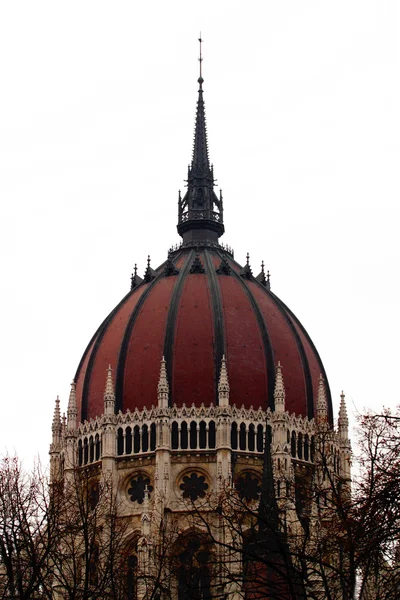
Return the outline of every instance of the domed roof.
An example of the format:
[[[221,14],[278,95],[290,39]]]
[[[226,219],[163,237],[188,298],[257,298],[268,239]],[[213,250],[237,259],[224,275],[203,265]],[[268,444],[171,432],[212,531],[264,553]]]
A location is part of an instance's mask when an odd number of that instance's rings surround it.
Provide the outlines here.
[[[154,271],[148,267],[145,279],[133,288],[103,322],[91,341],[80,363],[76,377],[78,410],[82,421],[102,414],[106,368],[111,364],[115,372],[116,408],[125,412],[157,404],[157,387],[162,356],[166,359],[171,404],[218,404],[217,388],[222,356],[226,356],[230,389],[230,403],[238,406],[272,408],[276,365],[279,360],[284,370],[287,411],[310,417],[314,417],[320,373],[326,378],[322,363],[310,338],[300,322],[278,297],[270,291],[268,283],[263,277],[253,278],[248,263],[243,269],[223,247],[181,248],[171,254],[168,260]],[[329,389],[327,385],[328,404],[331,408]]]
[[[219,238],[224,232],[222,195],[216,196],[213,167],[209,164],[202,83],[200,76],[192,163],[188,173],[187,191],[183,198],[179,195],[178,231],[183,239],[182,245],[169,253],[168,260],[155,270],[148,265],[143,281],[136,273],[132,278],[132,289],[104,321],[91,340],[80,362],[75,379],[79,421],[102,415],[106,368],[111,364],[115,378],[116,410],[127,411],[156,405],[160,363],[165,355],[170,392],[169,398],[171,405],[218,404],[217,390],[222,358],[226,357],[230,389],[230,405],[273,409],[276,364],[280,361],[284,374],[287,411],[312,418],[315,412],[320,374],[325,378],[329,417],[332,423],[332,407],[330,393],[323,365],[309,336],[297,318],[271,290],[263,270],[257,277],[253,276],[248,262],[243,268],[234,260],[232,251],[219,244]]]

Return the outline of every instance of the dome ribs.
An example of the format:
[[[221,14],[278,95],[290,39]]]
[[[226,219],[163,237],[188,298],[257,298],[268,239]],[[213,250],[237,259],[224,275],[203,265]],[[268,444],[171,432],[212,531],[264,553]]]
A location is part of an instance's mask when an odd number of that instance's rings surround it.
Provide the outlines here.
[[[79,364],[74,380],[77,384],[77,391],[82,387],[82,394],[77,393],[78,399],[79,415],[81,422],[83,422],[88,419],[88,397],[91,380],[92,371],[96,355],[99,347],[108,327],[114,316],[127,301],[132,296],[130,291],[109,314],[97,330],[87,348]],[[88,352],[93,343],[93,346],[88,361],[86,370],[84,376],[83,385],[82,385],[80,375],[82,366]]]
[[[289,412],[305,414],[307,410],[310,390],[307,386],[307,373],[308,365],[304,351],[296,331],[287,314],[278,303],[272,294],[267,293],[262,283],[257,281],[251,281],[247,284],[252,288],[252,292],[261,311],[265,322],[267,324],[273,350],[275,364],[280,360],[283,367],[291,367],[285,369],[286,375],[286,407]]]
[[[328,404],[328,413],[329,423],[333,426],[333,409],[330,389],[326,373],[322,361],[314,344],[307,331],[291,310],[286,306],[284,302],[279,299],[272,293],[271,294],[275,300],[281,304],[289,318],[290,318],[297,335],[304,338],[303,342],[301,342],[308,366],[310,374],[310,381],[312,385],[312,415],[308,415],[310,419],[314,416],[317,398],[319,376],[322,374],[325,384],[326,395]],[[310,360],[316,360],[317,364],[311,374]],[[309,347],[309,353],[304,346],[305,342]],[[310,359],[306,356],[309,355]]]
[[[214,360],[215,362],[215,382],[216,404],[218,404],[218,379],[220,372],[222,363],[222,359],[226,352],[224,324],[222,304],[221,294],[215,269],[209,251],[204,252],[208,276],[208,282],[210,289],[214,322],[215,352]]]
[[[265,323],[253,296],[246,283],[236,271],[232,270],[232,276],[219,275],[218,280],[222,295],[226,337],[226,355],[231,386],[231,403],[244,404],[247,408],[251,405],[267,407],[268,402],[273,405],[273,392],[275,376],[275,368],[271,343]]]
[[[164,341],[164,348],[163,355],[165,358],[168,379],[171,385],[171,390],[169,400],[171,406],[174,402],[173,397],[173,383],[172,372],[173,348],[175,337],[175,329],[177,316],[179,305],[179,301],[181,297],[186,278],[191,268],[195,254],[194,250],[191,250],[187,256],[186,263],[182,267],[180,273],[177,277],[177,280],[171,299],[169,311],[167,317]]]
[[[177,313],[175,325],[173,349],[172,372],[173,403],[180,406],[184,403],[188,405],[193,404],[199,407],[202,402],[208,405],[216,401],[215,344],[215,329],[213,307],[213,302],[211,294],[208,269],[204,268],[204,273],[190,273],[186,276],[181,296],[177,302]],[[201,263],[206,266],[206,250],[200,252]]]
[[[143,291],[128,321],[120,348],[116,373],[115,406],[116,413],[123,408],[123,397],[125,368],[125,363],[129,344],[133,327],[140,312],[140,310],[152,290],[160,279],[162,275],[157,275],[149,284],[143,284],[148,286],[147,289],[143,288]]]

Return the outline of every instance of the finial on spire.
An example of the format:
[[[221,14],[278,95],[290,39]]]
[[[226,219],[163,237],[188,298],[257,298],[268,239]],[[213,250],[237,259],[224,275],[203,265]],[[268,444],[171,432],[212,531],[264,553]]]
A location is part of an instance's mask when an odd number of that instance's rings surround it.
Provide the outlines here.
[[[199,78],[198,80],[199,85],[200,83],[200,88],[202,88],[202,84],[204,81],[203,77],[202,76],[202,64],[203,60],[202,53],[202,43],[203,41],[201,36],[201,32],[200,31],[200,36],[198,40],[199,42],[200,47],[199,48],[199,64],[200,70],[199,68],[200,74]]]
[[[246,257],[246,265],[249,266],[249,259],[250,257],[249,252],[247,252]]]
[[[143,280],[137,273],[137,264],[135,263],[133,272],[131,276],[131,291],[139,285]]]
[[[199,41],[200,47],[199,60],[200,72],[198,80],[199,84],[192,158],[188,171],[187,182],[187,191],[182,198],[179,194],[178,205],[178,232],[182,237],[184,243],[190,245],[199,240],[217,243],[219,238],[224,232],[222,198],[218,198],[214,190],[216,183],[212,166],[209,161],[205,109],[202,84],[203,84],[202,65],[203,58],[202,51],[202,38],[200,33]]]
[[[150,255],[148,255],[147,262],[147,267],[144,275],[144,279],[145,283],[147,283],[151,281],[156,277],[157,273],[151,268],[150,263],[151,262]]]

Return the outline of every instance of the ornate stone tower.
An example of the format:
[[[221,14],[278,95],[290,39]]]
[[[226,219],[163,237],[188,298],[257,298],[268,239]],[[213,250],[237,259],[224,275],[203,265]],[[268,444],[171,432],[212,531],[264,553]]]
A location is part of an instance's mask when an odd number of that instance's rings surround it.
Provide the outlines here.
[[[171,598],[228,598],[232,600],[246,597],[246,569],[235,539],[235,528],[221,527],[221,507],[227,498],[235,497],[254,514],[263,493],[273,494],[275,509],[286,517],[287,533],[314,523],[317,513],[298,498],[296,481],[304,475],[314,482],[318,431],[328,432],[332,474],[350,480],[350,449],[345,399],[341,396],[338,430],[334,430],[331,396],[325,370],[313,342],[295,315],[271,290],[263,265],[260,274],[254,277],[248,256],[244,267],[235,260],[233,250],[219,242],[224,230],[222,194],[216,195],[213,166],[209,163],[202,74],[200,70],[193,154],[188,173],[186,193],[178,199],[178,230],[183,243],[168,250],[165,262],[153,270],[149,263],[142,279],[135,271],[131,279],[131,289],[95,332],[82,357],[72,384],[66,423],[62,423],[57,399],[52,427],[51,472],[53,481],[86,471],[111,480],[118,502],[118,515],[128,523],[125,542],[129,550],[126,570],[128,598],[145,599],[149,589],[142,582],[155,578],[153,550],[160,540],[160,529],[167,538],[168,564],[160,568],[168,571]],[[161,583],[159,597],[164,598]]]

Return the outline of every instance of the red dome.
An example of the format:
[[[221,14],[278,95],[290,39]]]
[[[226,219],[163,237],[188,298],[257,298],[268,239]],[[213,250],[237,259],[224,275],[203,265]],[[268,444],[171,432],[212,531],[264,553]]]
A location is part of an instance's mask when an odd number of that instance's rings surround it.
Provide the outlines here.
[[[222,356],[226,355],[230,388],[230,403],[238,406],[272,408],[276,363],[281,361],[285,382],[287,411],[312,418],[315,410],[319,375],[326,377],[321,360],[308,334],[292,312],[270,290],[266,282],[252,276],[249,265],[243,268],[234,261],[230,253],[217,244],[209,242],[199,250],[184,245],[170,256],[169,260],[154,271],[148,268],[145,279],[137,283],[105,320],[95,334],[83,356],[76,374],[78,413],[81,421],[102,415],[106,370],[110,363],[114,371],[116,394],[116,411],[156,406],[160,361],[165,356],[170,387],[170,404],[218,404],[217,388]],[[326,381],[326,388],[330,417],[332,421],[332,408],[329,387]]]

